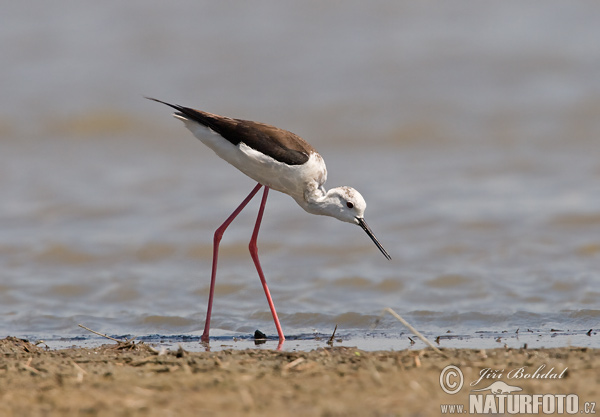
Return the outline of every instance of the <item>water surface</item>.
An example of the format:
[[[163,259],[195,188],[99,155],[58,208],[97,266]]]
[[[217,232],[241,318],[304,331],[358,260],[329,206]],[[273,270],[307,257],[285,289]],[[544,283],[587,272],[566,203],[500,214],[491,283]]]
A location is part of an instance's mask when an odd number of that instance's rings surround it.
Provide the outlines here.
[[[304,340],[310,335],[330,335],[336,324],[344,340],[379,340],[402,339],[395,349],[409,346],[404,328],[387,316],[374,331],[371,327],[384,307],[392,307],[433,339],[450,331],[465,338],[442,339],[441,346],[472,345],[483,336],[492,346],[499,333],[529,330],[545,335],[540,343],[596,345],[600,313],[600,163],[598,158],[600,126],[600,53],[598,49],[600,6],[593,2],[547,3],[543,9],[512,1],[493,4],[430,5],[395,2],[328,4],[317,3],[135,2],[73,5],[39,2],[34,10],[21,1],[9,4],[0,18],[1,85],[4,98],[0,104],[0,334],[51,339],[87,334],[77,323],[114,335],[199,335],[203,325],[209,282],[212,234],[254,184],[203,146],[165,108],[143,99],[144,94],[222,114],[268,122],[302,135],[323,154],[329,170],[328,186],[349,185],[359,189],[369,204],[365,217],[394,260],[387,262],[360,228],[303,212],[289,196],[271,192],[259,240],[260,256],[286,335]],[[257,200],[231,225],[223,240],[212,326],[216,338],[247,337],[258,328],[272,336],[275,329],[247,248],[257,209]],[[552,339],[553,330],[566,331],[571,337]]]

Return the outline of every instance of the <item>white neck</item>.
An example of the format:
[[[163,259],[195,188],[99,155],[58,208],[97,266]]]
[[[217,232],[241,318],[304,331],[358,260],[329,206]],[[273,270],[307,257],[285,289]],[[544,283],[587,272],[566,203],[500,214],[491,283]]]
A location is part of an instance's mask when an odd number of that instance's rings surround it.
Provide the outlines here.
[[[327,197],[328,193],[323,187],[318,187],[320,188],[307,189],[302,197],[298,198],[295,198],[296,202],[306,211],[312,214],[323,215],[328,215],[328,207],[331,203]]]
[[[334,217],[345,222],[355,223],[357,217],[362,217],[364,214],[364,209],[366,204],[358,192],[348,187],[337,187],[327,191],[322,187],[307,189],[304,194],[303,198],[296,199],[299,205],[309,213]],[[349,207],[348,202],[353,202]]]

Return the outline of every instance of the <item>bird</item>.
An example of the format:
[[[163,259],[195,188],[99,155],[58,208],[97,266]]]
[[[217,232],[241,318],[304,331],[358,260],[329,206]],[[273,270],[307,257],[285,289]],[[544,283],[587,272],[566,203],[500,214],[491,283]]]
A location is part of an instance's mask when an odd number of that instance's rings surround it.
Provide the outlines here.
[[[201,338],[202,342],[208,343],[217,269],[219,246],[222,236],[229,225],[254,197],[263,186],[264,188],[258,214],[249,245],[249,250],[264,290],[278,334],[280,347],[285,339],[264,275],[258,256],[257,239],[269,190],[272,189],[289,195],[308,213],[333,217],[345,222],[360,226],[368,235],[387,260],[392,258],[376,237],[366,222],[364,216],[366,202],[360,193],[351,187],[344,186],[333,188],[327,191],[324,187],[327,177],[327,170],[324,160],[314,147],[294,133],[264,123],[222,116],[167,102],[149,97],[145,98],[169,106],[175,110],[173,116],[183,122],[185,126],[191,133],[220,157],[258,183],[250,193],[225,221],[214,233],[212,266],[208,304],[204,330]]]

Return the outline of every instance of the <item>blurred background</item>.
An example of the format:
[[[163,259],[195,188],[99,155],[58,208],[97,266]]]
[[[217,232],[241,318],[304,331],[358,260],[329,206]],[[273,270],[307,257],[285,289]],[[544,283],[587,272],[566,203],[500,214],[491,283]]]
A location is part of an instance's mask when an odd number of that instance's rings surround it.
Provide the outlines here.
[[[450,331],[470,338],[487,331],[583,332],[597,327],[600,316],[600,48],[600,5],[596,2],[490,2],[320,1],[289,2],[111,1],[97,2],[4,2],[0,23],[0,334],[46,338],[83,334],[77,322],[110,334],[199,335],[203,326],[209,282],[213,231],[251,190],[254,183],[213,154],[172,117],[170,109],[142,98],[149,96],[219,114],[265,122],[293,131],[312,143],[325,158],[329,171],[328,188],[345,184],[357,188],[369,203],[365,218],[394,259],[388,263],[360,228],[306,213],[288,196],[271,192],[259,241],[261,259],[286,336],[337,331],[348,337],[364,335],[383,308],[390,306],[430,336]],[[272,318],[247,250],[258,204],[255,200],[230,227],[223,240],[212,326],[215,336],[252,334],[256,327],[274,336]],[[379,325],[384,332],[403,331],[390,317]],[[598,344],[592,336],[578,343]]]

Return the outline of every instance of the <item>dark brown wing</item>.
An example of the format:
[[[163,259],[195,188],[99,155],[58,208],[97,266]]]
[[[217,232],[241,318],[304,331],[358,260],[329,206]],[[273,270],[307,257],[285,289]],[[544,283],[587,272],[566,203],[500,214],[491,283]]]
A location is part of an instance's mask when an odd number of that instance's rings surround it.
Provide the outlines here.
[[[159,100],[150,98],[150,99],[167,105],[177,110],[178,114],[195,121],[211,129],[233,144],[238,145],[242,143],[285,164],[292,165],[301,165],[308,161],[310,153],[316,152],[314,148],[300,137],[290,132],[267,124],[221,116],[177,105],[170,104]]]

